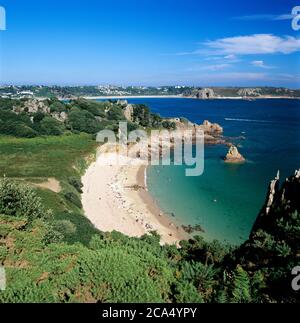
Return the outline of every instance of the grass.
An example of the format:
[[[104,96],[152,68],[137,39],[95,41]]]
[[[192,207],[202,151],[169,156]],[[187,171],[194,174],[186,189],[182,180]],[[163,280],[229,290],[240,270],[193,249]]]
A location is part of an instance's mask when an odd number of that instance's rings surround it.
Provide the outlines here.
[[[38,183],[46,181],[48,177],[53,177],[60,181],[62,190],[59,194],[47,189],[35,188],[38,194],[41,198],[46,208],[53,210],[54,221],[69,220],[76,228],[76,232],[65,235],[65,241],[69,243],[80,242],[88,246],[91,237],[99,232],[84,215],[83,210],[78,207],[67,200],[64,195],[67,192],[72,192],[80,198],[80,196],[76,189],[68,183],[68,177],[75,177],[80,178],[89,163],[94,157],[97,144],[91,135],[83,134],[58,136],[50,137],[41,137],[29,139],[0,136],[0,176],[10,177],[16,180],[29,183]]]
[[[0,176],[14,177],[17,178],[41,177],[43,178],[54,177],[58,179],[65,179],[71,176],[77,176],[83,172],[87,162],[86,157],[94,153],[96,146],[96,141],[89,135],[83,133],[78,135],[67,135],[56,137],[41,137],[29,139],[0,136],[0,152],[1,156],[0,163]]]

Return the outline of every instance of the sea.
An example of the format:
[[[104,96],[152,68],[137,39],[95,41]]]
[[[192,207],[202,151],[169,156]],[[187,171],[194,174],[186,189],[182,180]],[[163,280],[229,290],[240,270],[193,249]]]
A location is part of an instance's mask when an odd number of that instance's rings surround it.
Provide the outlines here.
[[[279,169],[281,181],[293,174],[295,170],[300,168],[300,100],[288,99],[259,99],[252,101],[233,99],[202,100],[187,98],[128,98],[129,103],[137,103],[149,105],[152,112],[158,113],[163,117],[183,117],[200,124],[205,120],[218,123],[224,128],[224,136],[229,137],[246,159],[246,164],[232,164],[224,163],[223,158],[229,149],[224,145],[215,145],[205,146],[204,172],[201,176],[189,177],[185,175],[186,165],[178,166],[149,166],[147,173],[147,182],[149,190],[159,207],[182,225],[200,225],[204,232],[197,232],[209,241],[215,240],[236,245],[240,244],[247,239],[256,218],[265,201],[269,183],[276,175]]]

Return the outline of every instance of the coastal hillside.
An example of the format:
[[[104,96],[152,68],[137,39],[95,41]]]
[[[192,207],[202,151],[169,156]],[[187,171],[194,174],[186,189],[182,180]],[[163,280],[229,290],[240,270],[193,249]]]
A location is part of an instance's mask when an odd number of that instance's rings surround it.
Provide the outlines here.
[[[96,228],[84,214],[81,196],[84,188],[81,179],[87,168],[95,159],[96,145],[94,133],[105,125],[115,131],[118,120],[131,120],[132,128],[150,129],[154,127],[171,128],[185,127],[188,121],[183,119],[163,119],[142,105],[131,106],[126,102],[94,102],[81,99],[68,102],[61,102],[55,99],[43,101],[31,100],[1,100],[0,173],[0,265],[6,269],[7,289],[0,293],[0,302],[121,302],[216,303],[233,302],[241,303],[258,302],[299,302],[297,295],[290,287],[291,268],[297,264],[299,252],[299,170],[281,186],[277,177],[270,185],[265,204],[262,208],[248,240],[242,246],[232,246],[215,241],[207,242],[200,234],[181,241],[176,245],[162,245],[159,233],[150,229],[140,237],[131,237],[115,231],[105,232]],[[206,121],[201,127],[219,136],[223,129],[218,125]],[[134,192],[141,187],[133,187]]]
[[[264,273],[265,282],[267,290],[271,291],[275,298],[281,302],[292,301],[290,302],[299,301],[297,294],[292,288],[286,288],[290,283],[290,275],[293,269],[299,265],[300,253],[300,205],[299,201],[300,183],[300,170],[296,170],[294,175],[290,176],[281,185],[279,174],[270,183],[266,198],[266,201],[261,210],[252,229],[249,239],[236,251],[236,255],[244,269],[250,272],[259,272]]]
[[[82,203],[83,186],[82,179],[89,165],[95,161],[97,147],[96,136],[97,132],[103,129],[110,129],[117,133],[120,120],[128,123],[128,131],[136,129],[142,129],[147,131],[151,129],[170,129],[192,127],[195,125],[184,119],[167,119],[151,112],[147,106],[140,104],[133,105],[124,100],[99,102],[81,99],[64,102],[54,99],[41,100],[31,99],[0,99],[0,150],[1,154],[0,171],[1,177],[13,178],[19,183],[27,184],[35,189],[38,195],[43,199],[45,206],[52,210],[53,216],[51,222],[55,227],[66,228],[65,241],[87,244],[96,230],[94,226],[85,215]],[[206,140],[213,144],[221,141],[222,127],[207,121],[198,127],[205,131]],[[151,231],[151,227],[144,223],[147,227],[147,232]]]
[[[266,230],[263,221],[258,221],[248,241],[240,247],[234,248],[223,245],[216,241],[209,243],[199,236],[180,243],[180,249],[173,246],[161,246],[156,232],[139,238],[130,238],[117,232],[108,233],[94,232],[87,244],[67,242],[64,236],[75,228],[70,223],[64,222],[57,226],[51,224],[52,213],[32,188],[8,179],[2,179],[0,183],[0,264],[6,268],[7,282],[7,289],[0,293],[1,302],[132,302],[173,302],[177,303],[228,302],[246,303],[251,302],[299,302],[298,294],[290,289],[290,269],[296,264],[299,251],[299,203],[295,200],[296,195],[291,193],[299,183],[298,171],[295,176],[291,177],[278,192],[289,191],[285,200],[274,199],[274,204],[268,206],[274,215],[267,220],[270,227]]]
[[[296,98],[300,97],[300,92],[297,88],[296,90],[284,88],[266,87],[240,88],[242,87],[214,87],[210,88],[198,88],[186,89],[183,94],[183,95],[187,97],[191,97],[200,99],[204,99],[229,98],[249,98],[253,99],[266,98]]]
[[[95,134],[101,130],[106,129],[117,131],[119,126],[119,121],[127,121],[129,131],[139,128],[157,128],[174,129],[175,124],[157,115],[150,112],[149,108],[144,105],[135,105],[133,110],[133,105],[129,105],[126,101],[113,101],[97,102],[80,98],[66,102],[60,101],[55,98],[43,100],[31,99],[2,99],[0,101],[0,134],[26,138],[33,138],[39,136],[59,136],[63,134],[71,133],[76,134],[80,133]]]
[[[58,97],[62,99],[75,99],[78,97],[120,97],[143,96],[161,96],[166,97],[170,96],[187,97],[193,97],[201,99],[207,99],[233,97],[239,98],[280,97],[289,97],[296,98],[300,97],[300,90],[281,87],[204,87],[178,86],[162,86],[158,87],[136,86],[125,86],[127,87],[108,85],[98,86],[0,86],[0,97],[7,98],[49,98]]]

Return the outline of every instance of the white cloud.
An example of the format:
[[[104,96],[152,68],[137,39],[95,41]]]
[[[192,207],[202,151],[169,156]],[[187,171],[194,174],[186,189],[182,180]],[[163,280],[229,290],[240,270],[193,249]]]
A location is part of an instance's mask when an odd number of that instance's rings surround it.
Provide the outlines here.
[[[293,19],[296,15],[290,14],[281,14],[283,15],[279,15],[273,18],[273,20],[289,20]]]
[[[209,41],[202,43],[208,50],[211,54],[220,55],[237,55],[260,54],[276,54],[274,53],[289,54],[295,52],[300,51],[300,39],[291,36],[287,36],[281,37],[270,34],[253,34],[255,35],[242,36],[238,36],[219,39],[213,41]],[[198,53],[203,53],[203,50],[199,50]]]
[[[260,60],[258,61],[252,61],[251,64],[257,67],[264,67],[265,65],[264,66],[264,61]]]
[[[206,84],[212,84],[210,85],[219,84],[225,84],[238,85],[247,84],[262,84],[270,79],[269,75],[262,73],[240,72],[218,72],[214,73],[200,73],[188,76],[191,80],[196,79],[205,81]]]
[[[225,64],[218,64],[212,65],[202,66],[201,68],[202,70],[211,71],[217,71],[222,70],[232,65],[228,64],[224,63]]]
[[[203,71],[212,72],[221,71],[232,66],[233,65],[225,63],[221,63],[219,64],[201,65],[200,64],[192,66],[186,69],[185,70],[185,71],[192,72],[196,72]]]
[[[276,68],[274,66],[270,66],[265,64],[263,60],[255,60],[251,62],[251,66],[252,65],[256,67],[268,69]]]
[[[223,56],[225,55],[217,56],[210,56],[205,58],[205,60],[210,61],[220,61],[229,62],[231,63],[240,61],[240,59],[235,55],[229,54],[231,55],[229,55]]]
[[[275,15],[271,14],[259,14],[255,15],[250,15],[234,17],[233,19],[237,20],[252,21],[260,20],[269,21],[287,20],[291,20],[296,15],[288,14]]]
[[[236,55],[232,54],[228,54],[230,55],[227,55],[223,58],[225,59],[232,60],[236,60],[237,59]]]

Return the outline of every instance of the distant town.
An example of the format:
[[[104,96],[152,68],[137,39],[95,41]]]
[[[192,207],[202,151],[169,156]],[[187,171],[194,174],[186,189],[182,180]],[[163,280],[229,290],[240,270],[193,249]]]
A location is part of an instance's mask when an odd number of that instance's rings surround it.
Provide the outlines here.
[[[119,97],[142,96],[165,96],[192,97],[202,99],[233,98],[248,98],[252,99],[259,98],[300,98],[300,89],[291,89],[280,87],[251,87],[247,88],[241,87],[206,87],[174,86],[148,87],[142,86],[119,86],[109,85],[87,86],[53,86],[33,85],[25,86],[5,85],[0,87],[0,97],[5,98],[12,98],[16,99],[29,98],[47,98],[56,97],[61,99],[65,99],[81,97]]]

